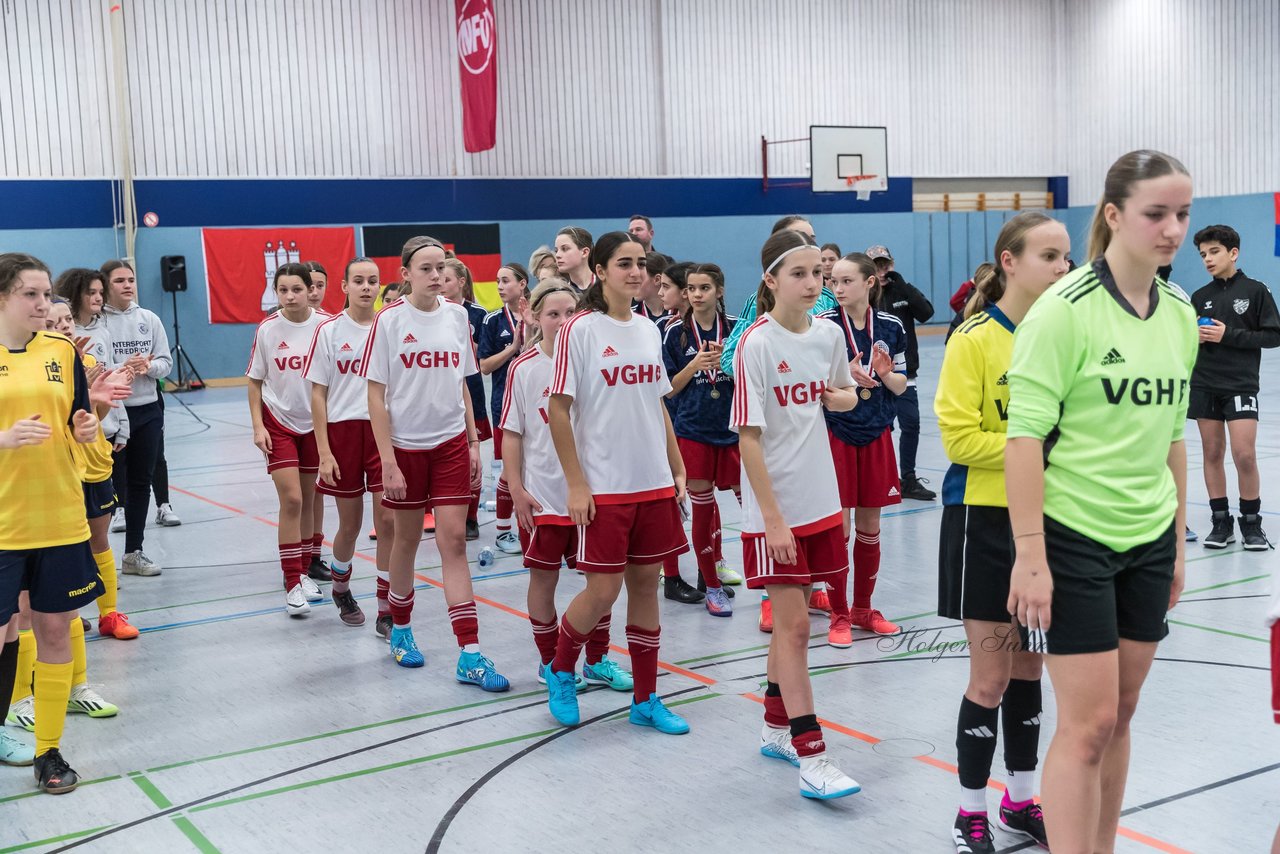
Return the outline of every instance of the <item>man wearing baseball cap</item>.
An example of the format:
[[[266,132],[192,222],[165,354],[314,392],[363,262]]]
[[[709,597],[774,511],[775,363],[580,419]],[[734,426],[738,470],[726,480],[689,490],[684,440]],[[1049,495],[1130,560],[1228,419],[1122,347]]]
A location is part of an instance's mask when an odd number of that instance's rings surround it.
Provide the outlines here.
[[[917,449],[919,444],[920,418],[916,378],[919,365],[919,357],[915,323],[928,321],[934,314],[934,307],[923,294],[894,270],[894,259],[885,245],[873,245],[865,252],[875,263],[882,288],[879,308],[898,317],[905,328],[907,337],[906,360],[908,382],[906,390],[895,399],[900,433],[898,455],[901,483],[901,493],[904,498],[927,501],[936,500],[936,493],[926,487],[915,471]]]

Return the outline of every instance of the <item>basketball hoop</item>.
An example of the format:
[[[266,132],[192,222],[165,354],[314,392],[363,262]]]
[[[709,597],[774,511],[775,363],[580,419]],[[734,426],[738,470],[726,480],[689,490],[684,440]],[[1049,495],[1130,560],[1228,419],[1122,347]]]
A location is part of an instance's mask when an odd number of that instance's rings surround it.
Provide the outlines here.
[[[845,177],[845,185],[856,193],[856,197],[858,201],[869,201],[872,190],[877,188],[877,176],[873,174],[866,174],[864,175],[853,175]]]

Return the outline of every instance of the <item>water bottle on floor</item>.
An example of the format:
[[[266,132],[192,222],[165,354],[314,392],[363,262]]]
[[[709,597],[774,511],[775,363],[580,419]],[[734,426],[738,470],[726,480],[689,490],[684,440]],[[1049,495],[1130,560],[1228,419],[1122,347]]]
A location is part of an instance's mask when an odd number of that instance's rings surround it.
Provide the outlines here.
[[[484,570],[492,569],[495,563],[495,552],[490,546],[484,546],[479,552],[477,559],[477,564],[479,569]]]

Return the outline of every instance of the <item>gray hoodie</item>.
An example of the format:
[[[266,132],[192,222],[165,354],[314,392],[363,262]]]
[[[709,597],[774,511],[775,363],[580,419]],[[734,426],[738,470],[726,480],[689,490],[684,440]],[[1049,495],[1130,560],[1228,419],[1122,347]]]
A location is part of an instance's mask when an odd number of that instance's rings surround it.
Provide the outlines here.
[[[85,352],[87,356],[92,356],[98,363],[109,369],[114,368],[112,339],[101,316],[95,316],[87,326],[75,325],[74,337],[90,337],[90,343]],[[127,442],[130,433],[127,413],[123,405],[112,407],[102,420],[101,425],[104,435],[114,444]]]
[[[134,377],[132,394],[123,404],[127,406],[138,406],[154,402],[159,398],[156,380],[168,375],[172,369],[172,361],[166,333],[157,315],[134,302],[126,309],[121,311],[105,304],[101,316],[112,343],[111,367],[123,365],[131,356],[139,353],[150,356],[152,360],[145,376]]]

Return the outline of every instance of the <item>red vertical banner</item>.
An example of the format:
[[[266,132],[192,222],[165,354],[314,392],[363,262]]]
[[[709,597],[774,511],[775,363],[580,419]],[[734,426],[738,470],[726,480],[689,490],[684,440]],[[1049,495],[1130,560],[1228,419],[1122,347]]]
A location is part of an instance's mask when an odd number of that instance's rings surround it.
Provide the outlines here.
[[[471,154],[495,148],[496,136],[497,88],[497,34],[492,0],[455,0],[456,18],[456,29],[461,87],[464,149]]]

